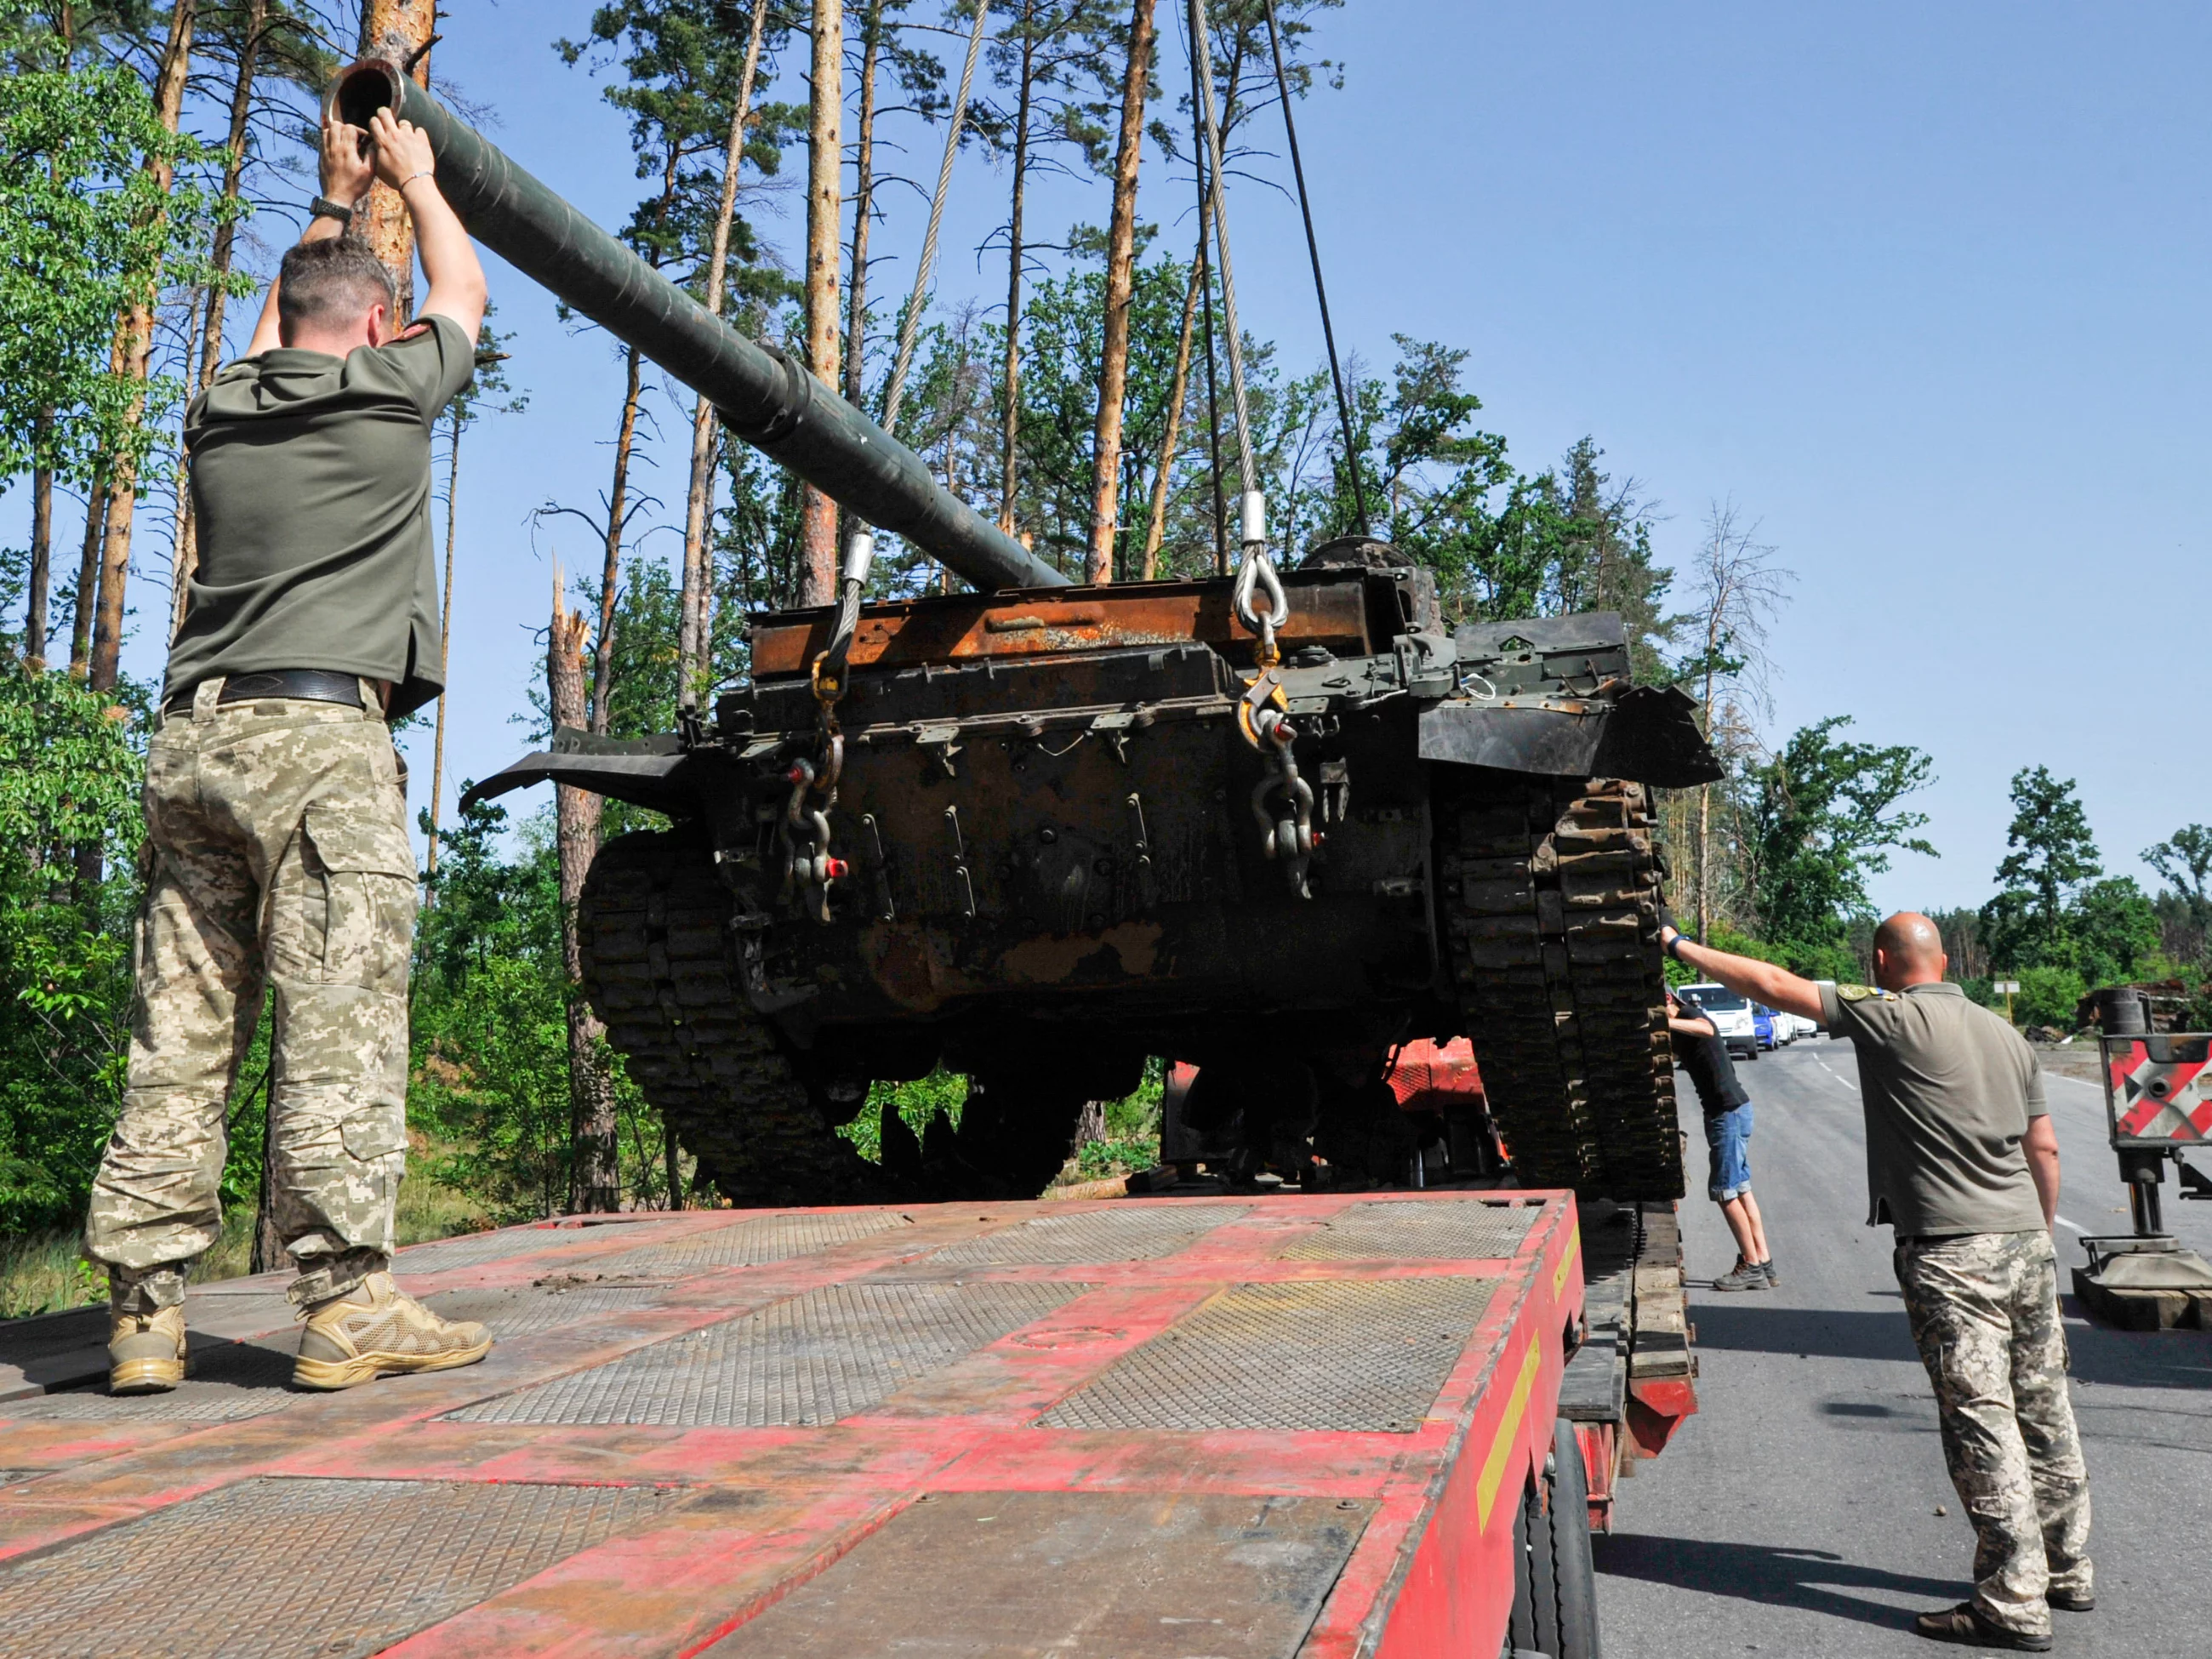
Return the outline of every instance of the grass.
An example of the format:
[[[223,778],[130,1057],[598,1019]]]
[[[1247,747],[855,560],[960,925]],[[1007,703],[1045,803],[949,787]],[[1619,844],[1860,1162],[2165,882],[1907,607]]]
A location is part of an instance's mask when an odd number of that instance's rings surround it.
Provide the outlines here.
[[[106,1296],[106,1272],[81,1260],[79,1231],[69,1229],[0,1239],[0,1318],[15,1318],[104,1302]],[[426,1173],[429,1158],[416,1157],[417,1168],[402,1182],[395,1218],[396,1242],[404,1246],[482,1229],[489,1224],[480,1206],[465,1194],[436,1182]],[[241,1277],[250,1271],[254,1212],[240,1204],[227,1212],[218,1240],[195,1267],[191,1278],[197,1283]]]

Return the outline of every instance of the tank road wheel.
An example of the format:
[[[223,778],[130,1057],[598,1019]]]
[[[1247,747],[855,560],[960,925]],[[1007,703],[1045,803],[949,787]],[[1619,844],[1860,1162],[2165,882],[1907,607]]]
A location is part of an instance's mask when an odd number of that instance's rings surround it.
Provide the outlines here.
[[[1026,1200],[1036,1198],[1060,1171],[1074,1150],[1073,1139],[1088,1095],[1002,1073],[973,1073],[955,1141],[958,1164],[980,1179],[981,1189],[945,1194],[949,1197]]]
[[[1455,767],[1439,776],[1438,869],[1461,1005],[1493,1115],[1523,1182],[1628,1200],[1680,1198],[1684,1189],[1663,999],[1663,958],[1656,933],[1662,866],[1649,799],[1642,784],[1613,780],[1573,781]]]
[[[730,943],[731,897],[716,876],[706,840],[693,830],[620,836],[601,848],[586,878],[578,908],[584,988],[634,1079],[715,1186],[735,1203],[760,1206],[868,1201],[896,1197],[883,1174],[836,1133],[793,1054],[748,1000]]]

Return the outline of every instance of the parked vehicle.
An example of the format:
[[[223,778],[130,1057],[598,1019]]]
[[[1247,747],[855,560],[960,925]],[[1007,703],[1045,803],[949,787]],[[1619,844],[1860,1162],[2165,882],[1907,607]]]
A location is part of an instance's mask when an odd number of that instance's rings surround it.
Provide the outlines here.
[[[1777,1024],[1778,1018],[1775,1012],[1762,1006],[1754,1005],[1753,1012],[1753,1030],[1759,1046],[1763,1051],[1778,1048],[1785,1040],[1780,1036]]]
[[[1753,1005],[1745,998],[1717,982],[1702,982],[1676,988],[1676,996],[1686,1005],[1694,1005],[1698,1012],[1711,1021],[1733,1056],[1746,1059],[1757,1059],[1762,1047],[1756,1030]]]

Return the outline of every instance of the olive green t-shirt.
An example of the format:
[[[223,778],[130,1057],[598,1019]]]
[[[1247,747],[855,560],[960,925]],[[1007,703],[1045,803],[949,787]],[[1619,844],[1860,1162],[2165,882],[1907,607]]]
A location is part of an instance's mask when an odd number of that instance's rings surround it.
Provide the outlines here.
[[[471,381],[474,345],[452,319],[433,315],[421,331],[343,356],[284,346],[227,365],[188,410],[185,428],[199,550],[182,626],[171,649],[164,701],[213,676],[285,669],[322,669],[392,682],[393,717],[435,698],[444,682],[431,520],[431,428],[449,400]]]
[[[1888,1220],[1900,1238],[2042,1230],[2046,1224],[2021,1142],[2032,1118],[2047,1115],[2039,1068],[2033,1050],[2008,1021],[1967,999],[1954,982],[1917,984],[1899,994],[1857,985],[1820,986],[1823,1023],[1832,1034],[1852,1040],[1858,1060],[1866,1132],[1871,1224]]]

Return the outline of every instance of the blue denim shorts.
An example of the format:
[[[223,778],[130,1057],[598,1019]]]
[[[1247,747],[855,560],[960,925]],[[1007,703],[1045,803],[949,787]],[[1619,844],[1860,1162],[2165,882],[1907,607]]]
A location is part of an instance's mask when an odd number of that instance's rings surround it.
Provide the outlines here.
[[[1753,1107],[1748,1103],[1727,1111],[1705,1117],[1705,1131],[1710,1151],[1709,1194],[1715,1202],[1726,1203],[1750,1189],[1751,1179],[1747,1152],[1753,1124]]]

